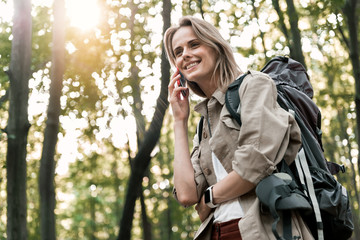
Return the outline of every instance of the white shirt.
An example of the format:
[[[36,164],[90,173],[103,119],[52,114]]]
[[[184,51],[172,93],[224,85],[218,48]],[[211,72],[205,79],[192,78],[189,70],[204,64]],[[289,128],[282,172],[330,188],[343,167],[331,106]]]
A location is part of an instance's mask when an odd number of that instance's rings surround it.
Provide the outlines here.
[[[240,203],[236,197],[235,199],[219,204],[219,206],[215,209],[214,216],[214,222],[224,222],[243,217],[244,213]],[[218,182],[227,176],[228,174],[217,157],[216,157],[214,153],[212,153],[212,161],[217,181]]]

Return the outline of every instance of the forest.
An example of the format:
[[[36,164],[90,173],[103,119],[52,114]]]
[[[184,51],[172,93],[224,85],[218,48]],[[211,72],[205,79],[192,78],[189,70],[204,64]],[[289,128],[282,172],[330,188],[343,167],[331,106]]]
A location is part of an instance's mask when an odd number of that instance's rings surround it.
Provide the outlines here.
[[[167,60],[162,43],[164,32],[182,16],[193,15],[214,24],[233,48],[237,62],[242,70],[259,70],[273,57],[287,55],[300,62],[306,67],[314,92],[314,101],[322,111],[322,138],[326,160],[344,165],[347,172],[336,175],[337,180],[348,189],[355,228],[352,239],[360,239],[360,157],[359,150],[360,134],[360,48],[359,31],[360,2],[355,0],[87,0],[0,0],[0,239],[119,239],[123,240],[138,239],[192,239],[200,221],[194,207],[181,207],[173,197],[173,162],[174,146],[173,120],[168,101],[168,87],[170,76],[174,71]],[[189,120],[190,142],[195,132],[200,116],[192,114]],[[191,107],[202,99],[191,92]]]

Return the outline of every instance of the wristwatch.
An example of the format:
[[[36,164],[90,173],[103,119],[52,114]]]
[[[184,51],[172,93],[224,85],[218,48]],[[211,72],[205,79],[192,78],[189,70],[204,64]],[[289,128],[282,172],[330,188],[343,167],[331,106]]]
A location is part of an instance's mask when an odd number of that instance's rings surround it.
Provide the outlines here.
[[[213,198],[212,191],[213,185],[209,187],[205,190],[204,196],[205,204],[211,208],[215,208],[219,205],[218,204],[214,204],[213,202]]]

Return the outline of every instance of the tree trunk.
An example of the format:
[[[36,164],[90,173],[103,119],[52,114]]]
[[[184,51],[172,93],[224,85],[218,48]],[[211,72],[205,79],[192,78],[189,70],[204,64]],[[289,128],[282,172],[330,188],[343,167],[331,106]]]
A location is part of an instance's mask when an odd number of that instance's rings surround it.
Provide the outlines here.
[[[273,6],[277,13],[279,17],[279,27],[284,35],[286,39],[287,44],[290,50],[290,57],[300,62],[306,69],[305,59],[302,51],[301,36],[300,31],[298,27],[298,15],[295,8],[293,0],[286,0],[287,4],[287,13],[289,18],[290,26],[290,33],[286,26],[283,13],[280,8],[279,1],[277,0],[272,0],[272,2]]]
[[[200,12],[202,19],[206,19],[204,17],[203,2],[202,0],[199,0],[197,1]]]
[[[170,240],[172,239],[172,226],[173,226],[171,218],[171,202],[170,197],[167,197],[167,205],[168,207],[166,212],[167,216],[167,239]]]
[[[140,188],[140,192],[139,193],[140,197],[141,211],[142,218],[143,232],[143,239],[146,240],[151,240],[152,238],[152,231],[151,224],[148,219],[146,211],[146,207],[144,195],[142,188]]]
[[[9,104],[9,114],[8,123],[6,130],[8,141],[6,161],[7,171],[7,239],[11,240],[16,239],[27,239],[27,213],[26,184],[27,175],[26,160],[27,151],[26,151],[28,131],[30,126],[28,119],[28,101],[29,89],[28,84],[30,75],[31,57],[31,36],[32,28],[31,5],[30,0],[14,0],[14,10],[12,35],[13,35],[10,67],[8,73],[10,81]]]
[[[96,236],[97,229],[96,220],[96,200],[95,198],[91,193],[89,201],[90,208],[89,206],[90,218],[90,222],[91,230],[89,233],[89,237],[91,240],[95,240],[97,239]],[[95,164],[96,166],[96,158],[93,158],[91,159],[92,163],[92,168]],[[96,169],[96,167],[95,167],[91,169]],[[91,183],[90,187],[92,185]]]
[[[134,116],[136,120],[136,127],[137,145],[140,147],[144,138],[145,130],[145,118],[141,112],[143,108],[143,103],[141,98],[140,79],[138,75],[139,69],[136,64],[135,57],[135,38],[136,34],[135,29],[135,16],[138,11],[138,6],[133,1],[130,3],[131,15],[129,23],[131,45],[131,49],[129,53],[129,56],[131,64],[131,78],[130,85],[132,89],[132,95],[134,100],[134,104],[132,104],[132,108]],[[142,187],[140,187],[138,191],[138,197],[140,197],[141,212],[143,239],[146,240],[151,240],[152,233],[151,224],[148,219],[146,208],[145,200]],[[129,153],[129,162],[132,171],[133,167],[132,160]]]
[[[353,75],[355,82],[355,102],[356,106],[355,107],[356,111],[357,145],[360,146],[360,59],[359,46],[358,33],[359,23],[357,13],[358,11],[357,0],[347,0],[343,9],[345,18],[348,26],[349,36],[349,53],[353,69]],[[360,234],[360,230],[358,225],[355,225],[355,236],[357,240]],[[358,168],[358,173],[360,173],[360,154],[358,154],[358,162],[357,160]],[[358,218],[353,222],[357,223],[358,221],[359,214],[353,214],[353,218]],[[360,198],[359,194],[356,199]]]
[[[359,201],[358,196],[359,198],[359,196],[356,179],[356,172],[355,167],[351,160],[352,156],[351,155],[351,151],[350,138],[346,131],[347,127],[349,127],[345,124],[346,122],[346,117],[342,110],[338,110],[337,118],[340,125],[341,133],[341,139],[343,139],[347,140],[350,146],[346,147],[343,144],[343,152],[347,154],[346,158],[350,160],[351,169],[351,173],[349,174],[348,172],[346,173],[350,175],[351,174],[352,185],[355,193],[355,198],[358,204],[354,204],[354,202],[350,203],[352,211],[353,213],[355,208],[354,205],[358,205]],[[359,239],[360,235],[358,224],[357,214],[353,214],[354,231],[353,236],[355,236],[355,239]]]
[[[170,73],[170,66],[165,54],[165,50],[163,48],[161,59],[161,69],[162,77],[160,94],[156,106],[155,113],[149,128],[146,132],[142,143],[137,154],[132,162],[133,166],[128,185],[123,214],[120,223],[120,231],[117,239],[122,240],[130,240],[134,212],[135,202],[137,198],[139,189],[141,188],[142,179],[151,159],[150,155],[156,144],[159,138],[164,116],[169,104],[167,100],[168,95],[168,91],[167,87],[169,83]],[[163,32],[170,26],[171,0],[163,0],[163,19],[164,23],[163,28]]]
[[[135,20],[135,16],[138,10],[138,6],[133,2],[131,2],[131,15],[129,23],[130,35],[131,45],[131,49],[129,55],[130,60],[131,64],[131,76],[132,80],[130,81],[130,85],[132,89],[132,95],[134,100],[134,104],[132,106],[133,111],[136,122],[136,130],[137,142],[138,146],[140,146],[145,134],[145,118],[141,112],[143,105],[141,98],[140,80],[138,74],[139,70],[136,64],[134,51],[136,51],[134,44],[136,34],[134,30]]]
[[[62,86],[65,64],[65,5],[64,0],[56,0],[54,3],[54,14],[53,37],[52,65],[51,74],[50,96],[47,114],[47,120],[44,135],[44,139],[42,152],[42,156],[40,162],[39,190],[40,196],[40,219],[41,239],[51,240],[56,239],[55,220],[55,216],[54,212],[55,206],[55,200],[54,179],[55,163],[54,158],[56,150],[57,137],[59,129],[59,119],[61,108],[60,103],[60,99],[62,91]]]
[[[290,43],[290,37],[288,31],[288,30],[285,23],[284,16],[280,8],[279,1],[280,0],[272,0],[272,3],[274,8],[278,15],[279,19],[278,24],[280,29],[284,35],[286,40],[286,42],[291,52],[293,51],[292,49],[292,45]]]
[[[298,15],[295,8],[293,0],[286,0],[287,4],[287,11],[289,19],[290,25],[291,36],[292,52],[290,52],[290,56],[294,59],[298,61],[306,68],[306,66],[304,56],[302,50],[301,36],[300,31],[298,27]]]
[[[358,33],[359,23],[357,14],[357,0],[347,0],[345,4],[344,11],[344,15],[347,22],[349,34],[349,53],[353,69],[353,76],[355,80],[355,95],[356,111],[357,119],[356,117],[357,129],[357,137],[358,146],[360,146],[360,59],[359,46]],[[360,153],[358,159],[358,170],[360,174]]]
[[[121,181],[119,177],[118,170],[119,166],[117,161],[114,161],[112,165],[112,173],[114,177],[114,184],[113,184],[115,196],[116,201],[113,208],[115,210],[113,211],[116,218],[116,222],[119,222],[120,220],[121,210],[119,202],[121,194],[120,191],[119,186],[121,185]],[[117,151],[114,146],[114,152],[116,152]],[[130,152],[129,155],[130,157]]]
[[[262,31],[260,27],[261,27],[259,22],[259,18],[256,6],[255,5],[255,0],[252,0],[252,4],[254,15],[257,20],[257,25],[258,23],[260,33],[260,37],[261,39],[264,52],[265,62],[268,62],[269,59],[266,54],[267,52],[267,50],[265,44],[265,35],[263,31]]]

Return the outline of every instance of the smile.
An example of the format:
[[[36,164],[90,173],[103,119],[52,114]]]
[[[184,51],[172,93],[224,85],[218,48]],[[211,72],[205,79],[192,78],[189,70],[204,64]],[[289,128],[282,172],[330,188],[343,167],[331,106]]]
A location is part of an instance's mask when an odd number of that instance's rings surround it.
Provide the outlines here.
[[[199,62],[194,62],[186,66],[186,68],[187,70],[199,64]]]

